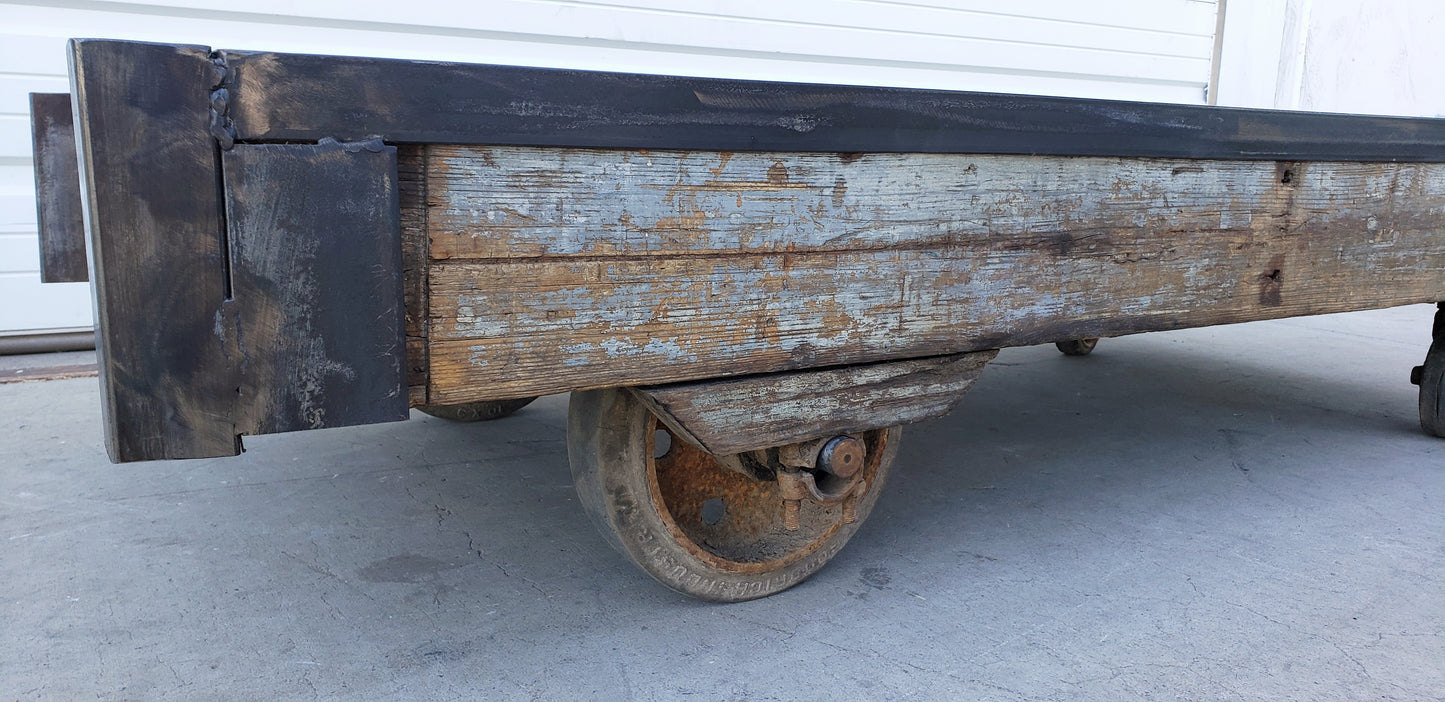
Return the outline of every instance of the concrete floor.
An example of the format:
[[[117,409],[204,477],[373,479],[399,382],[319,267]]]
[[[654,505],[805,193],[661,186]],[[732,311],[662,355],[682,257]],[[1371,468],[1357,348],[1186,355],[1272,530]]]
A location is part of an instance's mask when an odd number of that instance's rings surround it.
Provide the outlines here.
[[[814,579],[771,599],[735,605],[699,604],[662,589],[610,551],[580,511],[570,485],[564,443],[566,397],[547,397],[512,418],[488,425],[461,425],[419,416],[405,423],[247,439],[249,453],[234,459],[111,466],[102,455],[95,379],[0,384],[0,698],[9,699],[915,699],[1208,700],[1441,699],[1445,687],[1445,442],[1420,434],[1408,372],[1427,348],[1432,307],[1420,307],[1105,340],[1091,358],[1065,358],[1048,346],[1004,351],[955,414],[910,428],[887,492],[860,536]]]

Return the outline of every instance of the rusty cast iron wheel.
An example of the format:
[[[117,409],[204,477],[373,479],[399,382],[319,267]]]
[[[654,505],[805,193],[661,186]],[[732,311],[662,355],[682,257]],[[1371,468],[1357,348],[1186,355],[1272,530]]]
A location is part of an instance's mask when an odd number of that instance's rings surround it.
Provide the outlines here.
[[[785,529],[783,500],[776,480],[760,480],[723,468],[709,454],[676,437],[625,389],[605,389],[571,394],[567,443],[574,481],[582,505],[607,540],[651,576],[674,590],[702,599],[729,602],[759,598],[785,590],[816,572],[849,541],[874,505],[897,450],[899,427],[859,434],[867,449],[861,476],[868,488],[855,504],[856,520],[845,522],[842,505],[823,506],[807,500],[800,505],[798,530]]]
[[[1089,339],[1082,339],[1056,342],[1055,344],[1059,351],[1068,356],[1085,356],[1091,353],[1095,348],[1098,342],[1098,338],[1091,338]]]
[[[432,416],[453,421],[468,422],[495,420],[511,415],[534,401],[536,397],[505,400],[477,402],[454,405],[417,406],[419,411]]]

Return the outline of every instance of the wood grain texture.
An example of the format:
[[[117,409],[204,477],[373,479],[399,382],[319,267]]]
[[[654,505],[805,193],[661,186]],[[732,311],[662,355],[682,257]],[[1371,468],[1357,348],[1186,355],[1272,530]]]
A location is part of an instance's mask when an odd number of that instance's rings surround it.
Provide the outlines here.
[[[1407,225],[1427,226],[1439,201],[1439,165],[1311,164],[1144,159],[865,154],[849,155],[577,150],[430,146],[431,254],[436,259],[489,259],[573,256],[665,256],[992,246],[1050,240],[1061,250],[1105,249],[1119,256],[1118,242],[1159,240],[1174,232],[1254,233],[1275,227],[1364,226],[1379,205],[1408,204],[1393,215],[1422,218]]]
[[[950,411],[979,377],[985,364],[998,353],[992,351],[808,371],[773,374],[733,379],[638,387],[631,390],[683,438],[714,454],[725,455],[801,442],[813,439],[908,424],[943,415]]]
[[[427,282],[430,242],[429,236],[412,236],[403,237],[403,279],[407,385],[411,405],[427,406],[428,346],[426,342],[428,325]],[[424,232],[428,230],[428,218],[426,173],[426,145],[412,145],[397,149],[397,166],[400,225],[404,232]]]
[[[945,354],[1018,345],[1433,301],[1445,298],[1445,166],[1435,164],[1291,163],[995,156],[787,154],[434,147],[428,165],[430,275],[430,398],[445,403],[550,393],[584,387],[638,385]]]
[[[734,80],[279,53],[228,52],[234,98],[230,112],[240,140],[311,140],[323,135],[343,139],[385,138],[387,142],[774,151],[1087,155],[1190,158],[1392,161],[1445,161],[1445,120],[1342,115],[1020,95]]]
[[[233,414],[239,433],[260,434],[403,420],[407,417],[408,403],[405,381],[402,258],[398,202],[396,150],[378,142],[344,145],[325,139],[318,145],[244,145],[222,152],[234,298],[218,318],[216,334],[234,348],[240,373]]]
[[[39,239],[41,280],[46,283],[83,282],[88,281],[83,209],[79,170],[77,159],[70,94],[30,93],[33,156]]]
[[[86,213],[97,314],[97,341],[108,452],[114,461],[227,456],[241,450],[229,412],[238,386],[235,369],[214,332],[217,311],[226,298],[224,234],[216,144],[208,133],[210,110],[209,90],[220,80],[206,48],[74,39],[70,44],[72,94],[76,101],[81,171],[88,200]]]

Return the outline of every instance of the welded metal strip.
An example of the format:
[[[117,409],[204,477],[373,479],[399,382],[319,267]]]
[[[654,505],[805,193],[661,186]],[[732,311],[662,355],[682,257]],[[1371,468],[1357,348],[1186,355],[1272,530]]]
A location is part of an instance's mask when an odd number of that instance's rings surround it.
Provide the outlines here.
[[[313,140],[323,135],[350,140],[380,137],[392,142],[714,150],[1075,155],[1250,160],[1445,161],[1445,120],[1328,114],[1020,95],[733,80],[295,54],[228,52],[229,117],[238,140]]]
[[[82,198],[74,135],[71,98],[68,93],[30,93],[30,99],[41,277],[44,283],[83,282],[88,280]]]

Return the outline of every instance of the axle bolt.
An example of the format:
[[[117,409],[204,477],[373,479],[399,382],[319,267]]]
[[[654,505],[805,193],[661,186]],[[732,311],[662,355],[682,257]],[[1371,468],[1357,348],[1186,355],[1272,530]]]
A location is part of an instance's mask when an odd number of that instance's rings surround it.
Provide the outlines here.
[[[797,531],[801,527],[800,518],[801,500],[787,499],[784,502],[784,528],[789,531]]]
[[[866,453],[863,442],[848,436],[838,436],[828,441],[820,451],[817,462],[817,469],[844,479],[850,479],[863,467]]]

